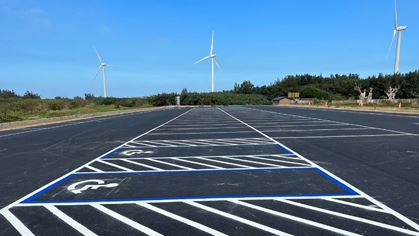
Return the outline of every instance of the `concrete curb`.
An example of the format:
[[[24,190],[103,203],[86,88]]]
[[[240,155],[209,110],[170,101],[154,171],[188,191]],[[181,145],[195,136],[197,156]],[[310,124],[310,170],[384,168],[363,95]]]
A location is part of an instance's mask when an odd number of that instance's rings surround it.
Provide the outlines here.
[[[4,123],[0,123],[0,131],[4,131],[16,129],[32,127],[51,124],[55,124],[86,119],[103,117],[127,114],[148,111],[163,110],[172,108],[175,106],[166,106],[162,107],[156,107],[146,108],[132,109],[117,111],[103,112],[84,114],[80,114],[65,116],[48,118],[44,118],[29,120],[10,122]]]

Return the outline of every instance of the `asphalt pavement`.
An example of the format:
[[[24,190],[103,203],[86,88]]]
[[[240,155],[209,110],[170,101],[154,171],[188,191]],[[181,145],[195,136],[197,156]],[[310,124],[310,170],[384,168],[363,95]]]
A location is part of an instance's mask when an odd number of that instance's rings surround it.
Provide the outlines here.
[[[419,165],[419,117],[390,114],[349,112],[265,106],[233,107],[174,108],[169,110],[148,112],[4,132],[0,132],[1,189],[0,198],[0,235],[171,235],[419,235],[419,179],[417,173]]]

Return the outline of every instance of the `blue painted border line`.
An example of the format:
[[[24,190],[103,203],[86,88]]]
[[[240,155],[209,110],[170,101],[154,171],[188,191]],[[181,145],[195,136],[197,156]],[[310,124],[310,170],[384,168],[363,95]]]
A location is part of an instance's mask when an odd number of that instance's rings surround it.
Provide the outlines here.
[[[242,198],[250,198],[248,199],[256,198],[260,198],[291,197],[332,197],[353,196],[357,196],[357,194],[349,194],[343,193],[341,194],[287,194],[265,195],[243,195],[211,196],[186,197],[179,197],[157,198],[131,198],[109,199],[98,199],[90,200],[86,199],[76,200],[45,200],[26,202],[21,202],[24,203],[38,204],[49,203],[85,203],[106,202],[125,202],[152,201],[156,201],[179,200],[198,200],[203,199],[201,200],[209,199]]]
[[[284,145],[280,143],[277,143],[276,146],[280,148],[279,149],[285,152],[285,154],[295,154],[293,151]]]
[[[108,157],[108,156],[113,154],[117,151],[121,149],[121,147],[119,147],[115,149],[108,153],[107,153],[100,158],[100,159],[104,159]]]
[[[348,186],[331,176],[325,172],[318,168],[315,168],[318,173],[319,173],[325,177],[330,180],[337,185],[344,189],[352,195],[361,195],[358,193],[354,190]]]
[[[23,204],[26,203],[49,203],[72,202],[102,202],[107,201],[111,202],[122,201],[129,201],[162,200],[172,200],[181,199],[185,200],[190,199],[197,199],[220,198],[238,198],[245,197],[243,198],[262,197],[282,197],[305,196],[316,196],[320,197],[325,196],[344,196],[348,195],[352,196],[359,195],[358,193],[339,181],[317,168],[313,167],[306,168],[271,168],[249,169],[234,170],[230,169],[198,170],[176,171],[165,171],[143,172],[130,172],[108,173],[104,172],[96,173],[76,173],[69,175],[45,188],[31,196],[20,202]],[[150,198],[128,199],[110,199],[80,200],[63,200],[59,201],[55,200],[34,200],[38,197],[50,190],[54,188],[71,178],[75,176],[102,175],[136,175],[159,174],[178,174],[194,172],[238,172],[261,171],[267,171],[265,170],[276,171],[298,170],[302,171],[313,170],[325,177],[333,183],[345,190],[348,193],[340,194],[290,194],[268,195],[249,195],[227,196],[213,196],[189,197],[175,198],[177,197],[169,198]]]
[[[73,174],[71,174],[60,180],[43,189],[42,190],[27,198],[20,202],[23,203],[29,203],[33,202],[32,200],[36,198],[45,193],[51,189],[59,185],[67,180],[73,176]]]

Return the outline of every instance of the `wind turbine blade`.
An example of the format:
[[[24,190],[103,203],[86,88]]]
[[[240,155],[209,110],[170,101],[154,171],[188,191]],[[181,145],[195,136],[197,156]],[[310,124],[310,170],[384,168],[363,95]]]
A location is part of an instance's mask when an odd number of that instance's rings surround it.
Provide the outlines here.
[[[386,57],[387,58],[388,58],[391,50],[393,46],[394,40],[397,33],[396,29],[394,29],[393,32],[393,34],[390,46],[389,45],[388,51]]]
[[[99,66],[97,71],[94,77],[95,79],[97,77],[101,69],[101,66]]]
[[[212,56],[206,56],[201,59],[195,62],[194,64],[197,64],[210,58]]]
[[[103,62],[102,58],[96,49],[95,47],[94,50],[98,59],[100,63],[104,63]]]
[[[223,70],[222,69],[217,60],[215,58],[214,62],[215,60],[215,64],[219,70]]]
[[[210,55],[214,54],[213,53],[214,47],[214,32],[212,32],[211,36],[211,40]]]
[[[398,20],[397,5],[397,0],[394,0],[394,7],[395,13],[394,18],[395,16],[394,21],[394,28],[397,28],[398,26]]]

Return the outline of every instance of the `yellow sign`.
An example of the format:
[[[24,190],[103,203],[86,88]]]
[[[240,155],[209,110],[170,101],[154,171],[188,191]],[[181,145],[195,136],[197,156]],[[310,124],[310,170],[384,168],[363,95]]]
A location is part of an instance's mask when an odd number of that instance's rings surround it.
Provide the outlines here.
[[[288,94],[288,98],[299,98],[300,96],[299,92],[289,92]]]

